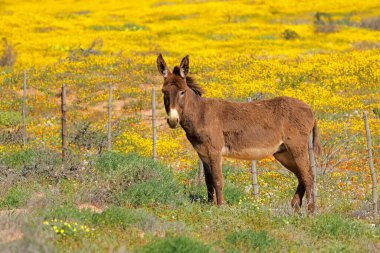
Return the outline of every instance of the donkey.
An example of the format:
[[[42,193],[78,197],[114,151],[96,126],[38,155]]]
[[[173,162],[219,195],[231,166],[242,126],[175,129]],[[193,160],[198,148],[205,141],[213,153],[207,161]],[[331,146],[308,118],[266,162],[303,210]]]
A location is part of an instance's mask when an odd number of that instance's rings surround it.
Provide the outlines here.
[[[313,213],[315,208],[313,188],[313,173],[310,167],[308,152],[308,142],[310,134],[313,141],[313,151],[316,155],[320,153],[321,148],[317,133],[317,122],[310,107],[302,101],[288,97],[278,97],[273,99],[242,103],[238,103],[201,97],[203,91],[189,75],[189,56],[184,57],[179,65],[170,72],[161,54],[157,57],[157,67],[159,72],[164,78],[162,89],[164,100],[165,109],[168,116],[167,121],[170,128],[175,128],[179,125],[185,130],[186,136],[198,154],[203,163],[209,203],[224,204],[223,190],[222,157],[227,157],[246,160],[259,160],[273,155],[278,162],[295,174],[298,180],[298,185],[294,196],[291,201],[291,206],[297,211],[301,209],[303,196],[306,192],[308,212]]]

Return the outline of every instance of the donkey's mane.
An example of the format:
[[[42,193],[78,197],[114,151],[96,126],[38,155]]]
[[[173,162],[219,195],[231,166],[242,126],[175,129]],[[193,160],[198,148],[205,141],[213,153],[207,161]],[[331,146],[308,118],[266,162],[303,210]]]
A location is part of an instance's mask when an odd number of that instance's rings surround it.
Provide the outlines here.
[[[202,88],[198,85],[194,79],[194,78],[187,76],[186,77],[186,82],[188,87],[194,91],[196,95],[201,96],[202,96],[203,92],[204,92]],[[180,76],[180,69],[177,65],[173,70],[173,74]]]

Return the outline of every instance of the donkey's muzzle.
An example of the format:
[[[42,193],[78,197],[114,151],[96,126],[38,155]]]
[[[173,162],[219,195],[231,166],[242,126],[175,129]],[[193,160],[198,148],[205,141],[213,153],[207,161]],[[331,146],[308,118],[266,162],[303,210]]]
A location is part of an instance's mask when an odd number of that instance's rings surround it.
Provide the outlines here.
[[[172,122],[174,121],[170,121],[168,118],[167,121],[167,122],[170,128],[174,129],[177,128],[179,122],[177,121],[179,120]]]
[[[179,122],[179,118],[178,111],[175,109],[171,109],[168,115],[168,117],[167,121],[170,127],[174,129],[175,128],[177,127]]]

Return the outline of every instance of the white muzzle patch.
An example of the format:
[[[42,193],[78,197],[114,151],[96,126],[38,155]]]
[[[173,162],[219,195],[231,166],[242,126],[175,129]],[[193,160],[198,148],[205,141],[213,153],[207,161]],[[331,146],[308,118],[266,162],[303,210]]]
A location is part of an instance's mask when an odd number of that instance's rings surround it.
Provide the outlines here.
[[[178,111],[175,109],[170,109],[169,116],[169,121],[176,122],[179,118]]]
[[[178,124],[179,120],[179,115],[177,110],[175,109],[170,109],[170,111],[168,117],[168,122],[171,127],[175,127]]]

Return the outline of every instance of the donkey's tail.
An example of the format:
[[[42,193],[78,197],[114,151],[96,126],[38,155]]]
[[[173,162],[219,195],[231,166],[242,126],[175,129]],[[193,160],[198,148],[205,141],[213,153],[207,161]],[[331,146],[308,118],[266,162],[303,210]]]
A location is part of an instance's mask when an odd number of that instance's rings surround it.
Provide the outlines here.
[[[322,149],[321,144],[318,137],[318,133],[317,122],[315,119],[313,130],[313,149],[314,153],[316,156],[320,154],[322,151]]]

